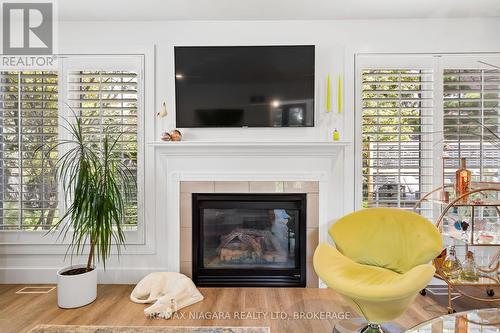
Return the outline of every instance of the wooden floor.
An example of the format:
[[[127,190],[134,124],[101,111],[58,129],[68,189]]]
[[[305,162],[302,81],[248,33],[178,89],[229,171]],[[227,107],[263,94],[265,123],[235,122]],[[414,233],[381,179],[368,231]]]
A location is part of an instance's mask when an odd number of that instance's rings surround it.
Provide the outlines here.
[[[57,307],[55,290],[47,294],[15,294],[23,285],[0,285],[0,333],[18,333],[25,332],[37,324],[100,325],[119,325],[123,326],[140,325],[211,326],[270,326],[272,333],[312,332],[316,333],[331,332],[336,319],[292,319],[297,315],[302,312],[308,315],[328,312],[327,316],[333,317],[349,312],[352,317],[356,315],[336,293],[326,289],[293,289],[275,288],[271,289],[257,288],[206,288],[200,289],[206,300],[180,311],[187,317],[169,320],[155,319],[146,319],[143,313],[144,305],[132,303],[128,298],[133,286],[127,285],[99,285],[98,290],[98,298],[94,303],[78,309],[64,310]],[[397,322],[406,328],[421,322],[446,313],[445,304],[428,296],[418,295],[416,301]],[[222,316],[230,313],[231,319],[190,319],[189,316],[208,316],[220,311]],[[282,313],[292,318],[288,320],[270,319],[273,313]],[[245,319],[235,318],[234,312],[243,312],[255,317]],[[257,313],[263,313],[259,319]],[[267,313],[267,319],[262,317]]]

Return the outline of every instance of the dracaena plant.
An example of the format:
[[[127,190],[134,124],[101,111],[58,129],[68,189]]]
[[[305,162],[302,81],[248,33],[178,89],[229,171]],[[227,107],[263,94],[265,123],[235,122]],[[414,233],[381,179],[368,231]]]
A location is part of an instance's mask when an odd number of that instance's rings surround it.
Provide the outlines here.
[[[51,231],[57,231],[63,239],[71,238],[67,253],[82,255],[88,253],[86,272],[91,270],[96,260],[102,262],[105,268],[106,261],[110,254],[113,242],[116,246],[119,255],[121,246],[125,246],[125,235],[122,225],[125,220],[127,201],[136,185],[134,174],[119,157],[117,151],[120,135],[111,134],[106,127],[100,137],[100,142],[95,142],[90,134],[85,133],[82,118],[77,116],[73,110],[73,121],[64,120],[63,126],[69,133],[69,138],[60,140],[49,148],[49,153],[58,150],[60,155],[55,165],[55,176],[62,184],[63,195],[68,207],[60,219],[52,226]]]

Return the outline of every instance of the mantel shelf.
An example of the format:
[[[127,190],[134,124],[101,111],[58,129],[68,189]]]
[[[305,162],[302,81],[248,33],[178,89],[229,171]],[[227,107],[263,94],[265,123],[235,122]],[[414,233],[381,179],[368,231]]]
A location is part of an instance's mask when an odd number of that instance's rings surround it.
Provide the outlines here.
[[[351,145],[351,143],[346,141],[284,141],[280,142],[272,141],[255,141],[251,142],[245,141],[184,141],[174,142],[155,141],[147,143],[147,145],[158,148],[165,147],[187,147],[185,148],[194,147],[259,147],[263,148],[268,147],[343,147]]]

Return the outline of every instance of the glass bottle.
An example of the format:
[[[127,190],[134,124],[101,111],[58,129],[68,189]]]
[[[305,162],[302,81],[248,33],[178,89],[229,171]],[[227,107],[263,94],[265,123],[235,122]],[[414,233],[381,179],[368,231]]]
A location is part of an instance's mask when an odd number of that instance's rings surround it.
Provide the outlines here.
[[[469,192],[470,188],[471,178],[471,171],[466,169],[466,159],[461,157],[460,162],[460,168],[456,172],[456,176],[455,193],[457,198]],[[463,203],[467,202],[468,197],[466,196],[460,201]]]
[[[459,278],[460,277],[461,269],[461,265],[456,256],[455,247],[456,246],[450,246],[448,252],[448,254],[445,259],[443,263],[442,270],[443,274],[449,279],[451,280],[455,280]]]
[[[466,257],[465,261],[464,261],[462,266],[462,270],[460,274],[461,279],[467,281],[475,282],[479,280],[478,272],[476,264],[474,259],[474,255],[472,251],[468,251]]]
[[[340,137],[338,130],[335,127],[333,134],[333,140],[335,141],[339,141]]]

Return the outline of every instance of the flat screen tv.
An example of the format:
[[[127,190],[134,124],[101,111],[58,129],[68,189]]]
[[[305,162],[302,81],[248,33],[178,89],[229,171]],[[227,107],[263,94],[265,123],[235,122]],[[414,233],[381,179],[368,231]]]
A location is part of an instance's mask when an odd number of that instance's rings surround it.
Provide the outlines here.
[[[314,86],[315,52],[314,46],[264,46],[194,47],[175,47],[176,126],[180,128],[215,127],[314,127]]]

